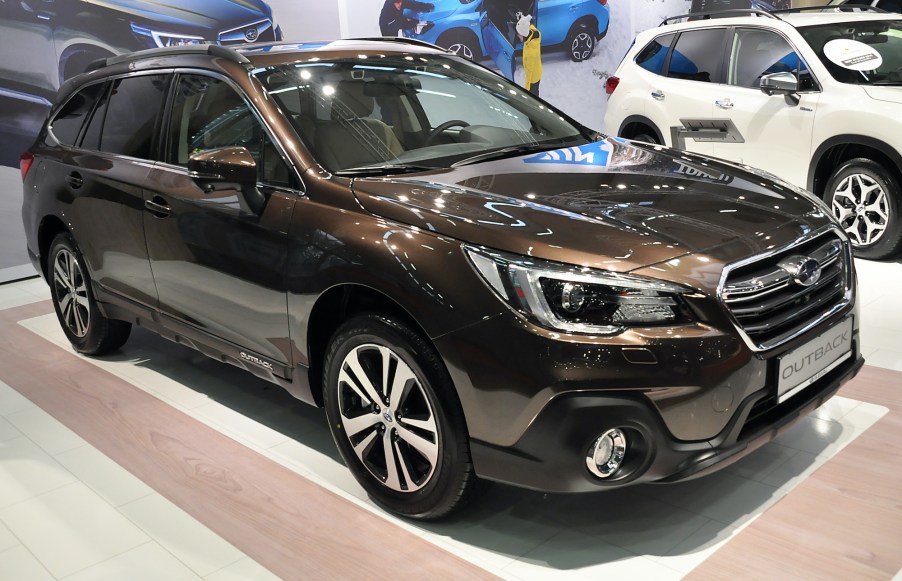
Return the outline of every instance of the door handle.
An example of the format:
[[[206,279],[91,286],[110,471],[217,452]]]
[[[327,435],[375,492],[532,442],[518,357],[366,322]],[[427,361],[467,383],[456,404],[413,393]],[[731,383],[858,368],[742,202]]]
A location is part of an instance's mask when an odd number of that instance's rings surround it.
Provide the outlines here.
[[[651,96],[655,99],[660,101],[665,99],[665,95],[662,91],[658,90],[656,90],[651,93]]]
[[[724,99],[719,99],[715,101],[715,105],[723,109],[732,109],[734,105],[728,97]]]
[[[171,209],[167,204],[166,200],[159,196],[155,196],[150,200],[145,200],[145,208],[158,218],[167,218],[171,213]]]
[[[78,172],[74,171],[66,176],[65,181],[74,189],[79,189],[84,183],[82,176]]]

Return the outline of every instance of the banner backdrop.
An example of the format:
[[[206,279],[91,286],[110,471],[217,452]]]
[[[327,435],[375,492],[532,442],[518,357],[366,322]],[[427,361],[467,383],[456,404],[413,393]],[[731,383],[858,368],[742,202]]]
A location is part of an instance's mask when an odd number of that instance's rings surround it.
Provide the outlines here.
[[[606,106],[605,80],[613,73],[638,32],[658,25],[667,17],[689,12],[691,0],[434,0],[427,2],[380,0],[337,0],[340,35],[345,38],[399,35],[419,39],[452,49],[506,75],[526,87],[526,68],[523,64],[523,46],[529,35],[517,35],[517,23],[526,15],[538,31],[541,68],[539,95],[589,127],[601,129]],[[293,0],[270,0],[274,13],[278,14],[284,38],[301,41],[323,39],[322,30],[311,31],[306,18],[288,18],[280,15],[301,4],[306,7],[294,11],[313,15],[330,8],[329,3],[297,2]],[[391,22],[383,14],[401,12]]]
[[[613,73],[637,32],[658,25],[665,17],[688,12],[690,0],[434,0],[427,2],[406,0],[0,0],[0,165],[17,167],[19,155],[33,141],[61,83],[82,71],[92,61],[128,51],[195,42],[218,42],[224,45],[285,39],[298,42],[401,34],[443,46],[500,71],[536,93],[590,127],[600,129],[606,105],[605,79]]]

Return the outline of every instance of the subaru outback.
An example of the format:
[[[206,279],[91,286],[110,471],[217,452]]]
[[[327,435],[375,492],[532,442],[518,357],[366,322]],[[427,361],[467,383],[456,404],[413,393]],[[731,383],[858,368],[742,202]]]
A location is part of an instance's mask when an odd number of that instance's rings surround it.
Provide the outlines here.
[[[209,46],[156,49],[108,59],[67,83],[33,147],[22,156],[23,210],[29,256],[48,282],[61,327],[76,351],[95,356],[120,348],[135,324],[280,385],[305,402],[324,407],[337,447],[355,477],[379,506],[411,518],[438,518],[463,505],[483,478],[551,492],[595,491],[640,482],[681,480],[701,476],[747,455],[828,399],[861,368],[855,280],[848,237],[820,200],[786,182],[701,156],[599,135],[477,63],[408,39],[231,48]]]

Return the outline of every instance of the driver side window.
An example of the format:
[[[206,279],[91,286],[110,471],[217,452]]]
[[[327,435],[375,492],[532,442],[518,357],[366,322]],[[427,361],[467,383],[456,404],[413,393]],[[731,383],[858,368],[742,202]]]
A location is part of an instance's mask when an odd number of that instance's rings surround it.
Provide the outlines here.
[[[291,187],[291,173],[260,122],[247,103],[230,85],[219,79],[202,75],[186,74],[180,76],[173,103],[166,157],[166,162],[186,167],[190,156],[194,153],[216,148],[232,146],[243,146],[250,152],[256,162],[259,182],[278,187]]]
[[[738,29],[734,34],[728,80],[729,84],[749,88],[758,89],[762,76],[779,72],[791,72],[799,79],[799,89],[803,91],[815,88],[813,79],[805,63],[786,40],[780,35],[770,31],[751,29]]]

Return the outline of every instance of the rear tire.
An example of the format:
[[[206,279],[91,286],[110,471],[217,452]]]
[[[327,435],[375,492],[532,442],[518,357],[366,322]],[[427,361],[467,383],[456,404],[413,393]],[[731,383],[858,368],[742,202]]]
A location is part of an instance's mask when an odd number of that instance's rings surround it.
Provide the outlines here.
[[[869,259],[885,259],[896,255],[902,246],[902,215],[900,211],[900,197],[899,180],[878,162],[865,158],[856,158],[843,163],[829,179],[825,191],[825,201],[852,241],[854,253],[857,257]]]
[[[631,140],[653,144],[660,145],[659,141],[656,136],[650,133],[645,132],[641,132],[630,138]]]
[[[364,314],[350,319],[336,331],[328,347],[325,359],[324,404],[334,440],[346,464],[373,501],[388,511],[419,520],[438,519],[461,507],[472,495],[477,481],[470,458],[469,441],[463,414],[449,375],[434,348],[416,332],[393,318],[378,314]]]
[[[482,53],[476,37],[471,33],[467,31],[451,31],[442,34],[435,44],[450,51],[455,54],[475,61],[482,57]]]
[[[86,355],[102,355],[120,348],[128,339],[132,325],[124,321],[109,319],[103,315],[93,295],[92,284],[84,259],[69,232],[62,232],[55,237],[50,247],[47,278],[50,285],[53,303],[58,319],[65,334],[75,350]]]

